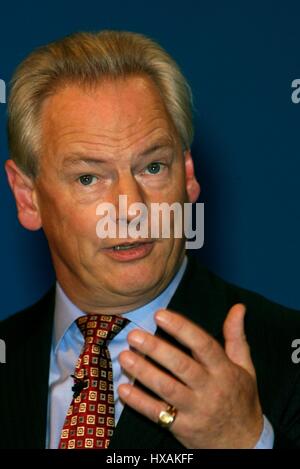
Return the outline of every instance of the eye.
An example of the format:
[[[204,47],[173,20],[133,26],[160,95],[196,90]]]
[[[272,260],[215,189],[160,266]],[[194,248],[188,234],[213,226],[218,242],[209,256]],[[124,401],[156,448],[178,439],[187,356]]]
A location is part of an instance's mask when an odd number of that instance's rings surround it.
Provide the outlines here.
[[[156,162],[151,162],[147,167],[146,171],[150,171],[148,172],[153,175],[158,174],[162,170],[164,165],[162,163]]]
[[[97,181],[98,178],[97,177],[90,174],[86,174],[79,177],[78,180],[79,181],[81,185],[89,186],[90,185],[94,185]]]

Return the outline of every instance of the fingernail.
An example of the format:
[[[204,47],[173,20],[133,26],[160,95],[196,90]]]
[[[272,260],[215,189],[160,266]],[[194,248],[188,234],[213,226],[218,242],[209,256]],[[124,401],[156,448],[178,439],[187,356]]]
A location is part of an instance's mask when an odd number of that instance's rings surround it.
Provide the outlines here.
[[[130,391],[130,390],[129,386],[125,385],[121,385],[123,386],[119,388],[119,392],[123,397],[127,397],[129,395]]]
[[[144,334],[142,332],[138,331],[135,331],[131,333],[128,338],[130,343],[132,344],[136,344],[141,345],[144,343]]]
[[[168,323],[170,319],[169,317],[169,313],[165,310],[161,310],[157,312],[155,316],[158,321],[162,323]]]
[[[121,360],[122,364],[128,366],[132,366],[134,363],[134,358],[130,355],[128,355],[127,353],[121,356]]]

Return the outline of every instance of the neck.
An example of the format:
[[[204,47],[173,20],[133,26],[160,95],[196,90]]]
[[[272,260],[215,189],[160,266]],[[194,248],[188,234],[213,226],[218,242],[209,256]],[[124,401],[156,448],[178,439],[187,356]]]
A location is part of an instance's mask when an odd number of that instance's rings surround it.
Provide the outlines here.
[[[83,282],[73,281],[68,277],[57,274],[57,280],[60,286],[66,295],[73,304],[82,311],[90,312],[94,314],[115,315],[121,315],[139,308],[150,302],[164,291],[168,286],[182,265],[184,259],[185,253],[183,252],[175,266],[171,275],[166,275],[148,289],[145,289],[137,295],[120,295],[105,291],[98,286],[92,287],[86,286]]]

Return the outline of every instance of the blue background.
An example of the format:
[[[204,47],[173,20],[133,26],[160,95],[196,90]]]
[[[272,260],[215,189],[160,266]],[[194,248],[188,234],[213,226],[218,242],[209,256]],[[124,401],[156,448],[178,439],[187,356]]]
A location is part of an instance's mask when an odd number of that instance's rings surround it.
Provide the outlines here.
[[[194,91],[196,135],[193,150],[198,176],[202,186],[201,201],[205,202],[205,245],[198,254],[204,263],[227,280],[261,293],[273,300],[300,309],[299,280],[300,251],[298,246],[300,227],[299,208],[300,130],[300,106],[291,102],[291,81],[300,77],[300,1],[191,1],[178,2],[174,0],[132,1],[86,1],[82,3],[52,0],[43,2],[37,1],[15,2],[0,6],[0,78],[9,81],[16,66],[33,48],[77,30],[122,29],[145,33],[160,42],[177,60],[188,79]],[[1,295],[0,317],[5,317],[34,302],[48,289],[54,278],[46,242],[41,232],[28,232],[18,224],[14,201],[7,184],[2,164],[8,156],[5,129],[6,104],[0,104],[1,195],[0,199],[1,221],[0,239],[1,259],[0,277]]]

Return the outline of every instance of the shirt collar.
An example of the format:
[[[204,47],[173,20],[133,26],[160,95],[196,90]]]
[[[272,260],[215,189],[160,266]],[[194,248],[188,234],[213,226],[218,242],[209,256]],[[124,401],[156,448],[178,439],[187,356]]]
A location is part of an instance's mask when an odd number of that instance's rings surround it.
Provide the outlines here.
[[[188,261],[186,255],[179,269],[167,287],[155,298],[148,303],[136,309],[122,315],[127,318],[136,326],[154,334],[157,326],[154,320],[154,313],[161,308],[166,308],[175,292],[185,272]],[[71,301],[67,296],[58,282],[56,284],[55,306],[54,323],[54,341],[53,345],[56,352],[64,335],[77,318],[86,314],[75,305]]]

